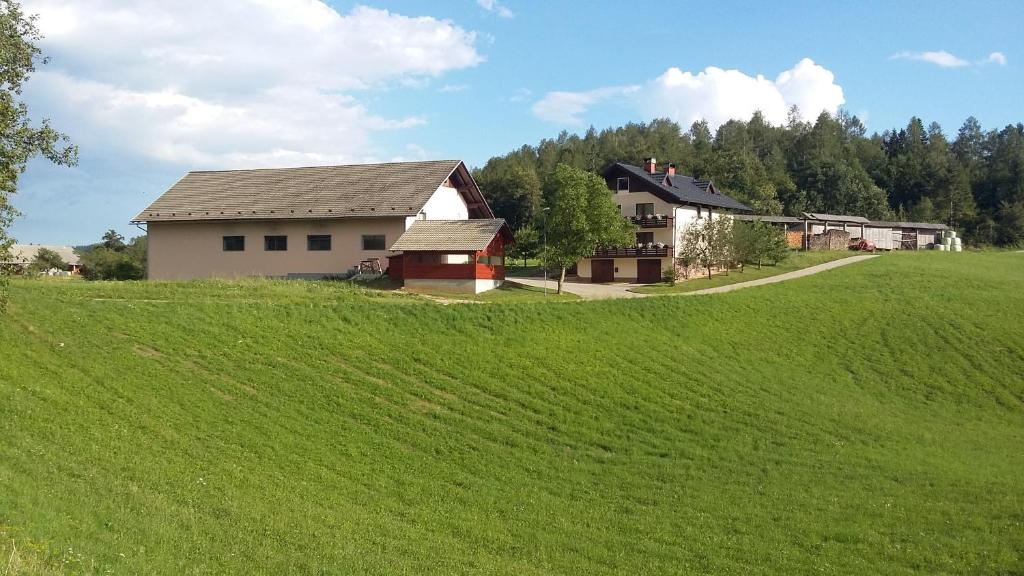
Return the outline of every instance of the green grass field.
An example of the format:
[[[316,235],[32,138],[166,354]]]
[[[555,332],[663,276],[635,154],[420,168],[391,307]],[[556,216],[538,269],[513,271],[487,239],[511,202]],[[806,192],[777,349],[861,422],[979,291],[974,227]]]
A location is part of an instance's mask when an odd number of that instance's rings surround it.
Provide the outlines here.
[[[1022,574],[1024,562],[1024,254],[893,254],[798,280],[721,295],[612,301],[441,306],[426,300],[329,282],[80,283],[12,282],[10,310],[0,318],[0,570],[10,569],[11,545],[25,555],[25,572],[92,574],[680,574]]]
[[[689,292],[754,280],[793,271],[860,254],[852,251],[823,251],[817,252],[791,251],[787,259],[777,264],[764,263],[760,269],[755,265],[746,265],[742,272],[738,269],[730,270],[728,275],[720,273],[716,273],[709,279],[704,275],[686,280],[681,279],[673,286],[666,284],[655,284],[633,288],[634,292],[650,294],[663,294]]]

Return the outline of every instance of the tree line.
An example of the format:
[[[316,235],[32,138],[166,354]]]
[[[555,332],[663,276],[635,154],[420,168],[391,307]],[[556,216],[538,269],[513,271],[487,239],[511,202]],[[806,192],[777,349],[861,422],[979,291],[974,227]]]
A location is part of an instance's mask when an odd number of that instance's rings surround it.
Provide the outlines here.
[[[805,211],[860,215],[876,220],[924,221],[950,224],[971,244],[1007,246],[1024,244],[1024,124],[1008,125],[1000,130],[985,130],[973,116],[967,119],[952,139],[934,122],[926,126],[920,118],[911,118],[906,127],[868,135],[860,119],[843,111],[834,115],[823,112],[813,123],[803,121],[795,107],[784,126],[770,125],[759,112],[748,121],[730,120],[713,132],[705,121],[696,122],[686,130],[666,118],[598,131],[592,127],[581,136],[563,131],[560,135],[491,159],[473,175],[497,216],[505,218],[527,243],[537,242],[541,208],[550,201],[556,188],[555,169],[559,164],[598,173],[617,161],[639,164],[644,157],[655,156],[661,163],[674,162],[682,173],[713,181],[717,189],[751,206],[758,214],[795,215]]]

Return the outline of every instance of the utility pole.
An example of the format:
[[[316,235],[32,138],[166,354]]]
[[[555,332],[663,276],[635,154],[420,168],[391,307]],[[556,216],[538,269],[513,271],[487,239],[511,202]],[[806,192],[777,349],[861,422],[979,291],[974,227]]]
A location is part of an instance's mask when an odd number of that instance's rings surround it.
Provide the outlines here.
[[[547,214],[549,210],[549,206],[542,209],[543,217],[543,247],[542,252],[544,275],[544,296],[548,296],[548,288],[547,283],[548,279],[547,262],[548,258],[547,257]]]

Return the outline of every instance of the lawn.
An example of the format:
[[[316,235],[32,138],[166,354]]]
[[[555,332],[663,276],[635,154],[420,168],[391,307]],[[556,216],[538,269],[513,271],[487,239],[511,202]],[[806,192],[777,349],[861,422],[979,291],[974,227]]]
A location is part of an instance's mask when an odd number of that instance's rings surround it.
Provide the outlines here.
[[[516,259],[506,258],[506,275],[509,277],[542,277],[544,271],[543,266],[541,261],[537,259],[527,259],[525,265],[523,259]],[[548,273],[553,275],[557,272],[551,268]]]
[[[503,285],[495,289],[475,295],[449,294],[449,298],[464,300],[497,303],[511,303],[576,300],[580,298],[576,295],[567,293],[556,294],[555,290],[550,289],[545,292],[544,288],[525,285],[510,281],[506,281]],[[441,297],[446,296],[442,293],[437,294]]]
[[[755,265],[747,265],[742,272],[737,269],[730,271],[728,275],[720,273],[713,275],[711,279],[707,278],[706,274],[686,280],[681,279],[673,286],[663,283],[643,286],[632,289],[634,293],[659,294],[689,292],[763,278],[797,270],[843,258],[857,255],[857,252],[843,251],[825,251],[815,252],[791,251],[787,259],[777,264],[772,265],[764,264],[760,269]]]
[[[0,320],[0,520],[5,567],[13,544],[39,572],[86,574],[809,574],[1021,574],[1024,563],[1024,253],[890,255],[797,280],[711,297],[447,306],[398,294],[319,282],[80,283],[12,282],[10,307]]]
[[[379,279],[367,282],[349,283],[353,288],[364,288],[373,291],[390,291],[396,296],[405,296],[409,298],[425,298],[436,302],[449,303],[481,302],[492,303],[511,303],[538,302],[558,300],[564,301],[580,299],[577,295],[565,293],[559,295],[554,291],[521,284],[511,281],[505,281],[500,287],[477,294],[468,294],[447,291],[425,292],[412,292],[400,291],[401,284],[384,277]]]

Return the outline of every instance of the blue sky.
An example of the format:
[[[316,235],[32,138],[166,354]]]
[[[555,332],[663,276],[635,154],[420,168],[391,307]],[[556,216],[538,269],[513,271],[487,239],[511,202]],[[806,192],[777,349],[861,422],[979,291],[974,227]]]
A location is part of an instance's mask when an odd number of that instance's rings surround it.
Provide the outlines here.
[[[12,230],[20,242],[78,244],[94,242],[110,227],[130,236],[140,234],[127,222],[188,170],[325,164],[460,157],[473,166],[518,147],[559,133],[669,116],[685,124],[701,116],[716,124],[761,108],[771,120],[795,102],[810,116],[842,107],[862,117],[871,132],[905,125],[912,114],[940,123],[950,137],[970,114],[990,129],[1022,121],[1023,2],[715,2],[577,3],[481,0],[361,3],[334,1],[183,0],[169,4],[140,0],[25,0],[25,9],[41,14],[42,49],[53,58],[30,83],[25,96],[35,116],[49,117],[81,147],[81,165],[70,170],[33,161],[13,202],[24,213]]]

